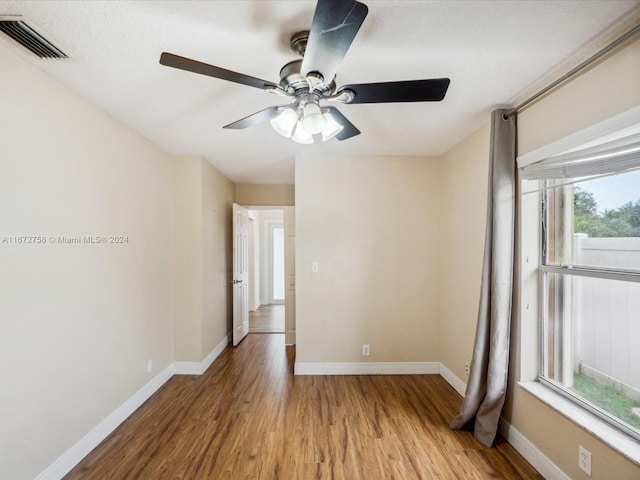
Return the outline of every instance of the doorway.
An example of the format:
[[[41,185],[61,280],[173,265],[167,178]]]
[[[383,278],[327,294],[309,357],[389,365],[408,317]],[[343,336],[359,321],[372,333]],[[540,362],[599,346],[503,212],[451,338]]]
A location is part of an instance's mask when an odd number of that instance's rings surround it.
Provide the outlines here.
[[[286,333],[286,321],[287,273],[286,266],[287,250],[291,245],[288,241],[285,225],[285,207],[249,207],[249,215],[249,333]]]

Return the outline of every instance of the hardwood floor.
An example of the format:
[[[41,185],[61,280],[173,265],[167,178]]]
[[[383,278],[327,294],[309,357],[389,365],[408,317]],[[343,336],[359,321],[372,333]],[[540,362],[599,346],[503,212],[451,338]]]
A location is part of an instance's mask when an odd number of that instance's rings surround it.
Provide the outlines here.
[[[259,479],[280,480],[343,479],[347,480],[410,479],[543,479],[505,440],[499,440],[496,448],[488,449],[478,443],[469,432],[451,431],[447,426],[460,406],[461,398],[439,375],[365,376],[293,376],[294,347],[285,348],[283,335],[263,335],[249,334],[237,348],[228,347],[203,376],[175,376],[67,475],[65,479]]]
[[[249,312],[249,333],[285,333],[285,316],[284,305],[262,305],[254,312]]]

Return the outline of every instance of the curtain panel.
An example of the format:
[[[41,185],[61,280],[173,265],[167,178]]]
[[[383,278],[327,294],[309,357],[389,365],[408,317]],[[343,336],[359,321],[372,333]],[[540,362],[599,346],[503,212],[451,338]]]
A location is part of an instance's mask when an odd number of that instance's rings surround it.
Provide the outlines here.
[[[461,411],[451,424],[451,429],[472,429],[476,439],[486,446],[492,446],[497,432],[500,417],[506,394],[509,358],[509,345],[511,317],[514,257],[516,170],[516,115],[505,117],[507,109],[492,111],[492,117],[487,214],[484,256],[478,318],[474,349],[470,369],[470,374]]]

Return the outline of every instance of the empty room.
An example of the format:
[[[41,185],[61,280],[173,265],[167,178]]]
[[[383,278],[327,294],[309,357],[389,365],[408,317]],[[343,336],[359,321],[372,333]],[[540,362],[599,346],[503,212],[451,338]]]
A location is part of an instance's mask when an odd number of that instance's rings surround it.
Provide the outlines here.
[[[0,377],[0,480],[115,479],[550,479],[640,480],[640,0],[386,0],[48,1],[0,0]]]

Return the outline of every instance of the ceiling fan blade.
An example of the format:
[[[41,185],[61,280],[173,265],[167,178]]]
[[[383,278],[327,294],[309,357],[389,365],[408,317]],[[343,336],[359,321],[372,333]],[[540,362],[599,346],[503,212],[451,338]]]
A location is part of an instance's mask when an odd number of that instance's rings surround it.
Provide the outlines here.
[[[371,103],[417,102],[432,101],[440,101],[444,98],[450,83],[450,79],[446,78],[434,79],[390,82],[346,85],[341,87],[336,93],[337,94],[344,90],[351,90],[355,95],[354,99],[348,104]]]
[[[228,129],[243,129],[262,123],[271,119],[278,115],[280,107],[273,106],[243,118],[242,119],[232,123],[224,126],[223,128]]]
[[[343,126],[343,129],[334,137],[341,141],[352,137],[360,134],[361,133],[337,108],[333,107],[328,107],[329,111],[336,121],[338,123]]]
[[[278,86],[272,82],[253,77],[215,66],[166,52],[162,52],[160,59],[160,64],[171,67],[233,82],[258,88],[263,89],[267,86]]]
[[[368,12],[367,6],[354,0],[318,0],[301,68],[301,72],[304,76],[311,72],[320,72],[327,83],[333,79],[339,66],[353,41]]]

